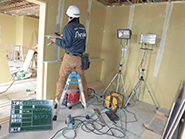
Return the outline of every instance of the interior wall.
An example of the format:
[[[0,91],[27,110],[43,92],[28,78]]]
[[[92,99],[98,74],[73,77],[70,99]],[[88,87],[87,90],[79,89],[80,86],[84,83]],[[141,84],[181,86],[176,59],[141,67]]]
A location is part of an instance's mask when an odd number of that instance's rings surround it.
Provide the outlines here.
[[[109,84],[114,76],[115,76],[119,69],[119,64],[121,56],[122,50],[122,45],[121,40],[117,39],[117,29],[124,28],[122,29],[127,29],[128,24],[129,12],[130,8],[129,6],[125,6],[123,7],[109,7],[107,8],[105,24],[104,30],[102,47],[101,54],[101,58],[104,59],[102,66],[101,75],[101,79],[99,80],[102,80],[105,87]],[[116,85],[114,82],[113,85]],[[122,42],[124,43],[124,39]]]
[[[56,21],[58,10],[58,8],[59,0],[51,1],[47,0],[43,0],[46,1],[46,14],[45,29],[45,35],[54,35],[54,34],[56,27]],[[54,44],[47,46],[47,44],[51,42],[51,40],[46,38],[45,37],[44,56],[44,61],[52,61],[54,56],[53,57],[54,53]]]
[[[88,0],[81,2],[81,0],[65,0],[64,4],[65,4],[64,8],[63,23],[63,29],[66,24],[67,24],[66,13],[67,9],[70,5],[74,5],[78,7],[79,8],[81,12],[80,23],[82,23],[86,28],[87,30],[87,19],[89,19],[89,26],[88,39],[86,42],[86,52],[90,54],[89,55],[90,59],[100,59],[101,55],[101,47],[103,38],[103,34],[105,21],[106,7],[100,3],[94,0],[89,0],[93,3],[90,3]],[[102,61],[92,61],[90,67],[86,72],[85,70],[85,74],[87,82],[88,83],[90,83],[101,80],[100,79],[100,77]],[[91,9],[90,13],[86,12],[88,11],[88,7],[92,8]]]
[[[0,68],[0,83],[2,83],[11,82],[12,80],[8,64],[6,56],[10,56],[10,55],[12,51],[11,46],[12,48],[12,44],[16,43],[15,42],[16,25],[12,23],[15,23],[16,19],[15,17],[12,18],[11,16],[7,15],[0,14]]]
[[[23,46],[23,27],[24,23],[23,25],[24,17],[22,16],[18,16],[20,17],[16,17],[16,38],[15,36],[16,40],[16,43],[15,44]]]
[[[31,48],[32,51],[33,47],[37,46],[34,44],[37,44],[38,33],[39,19],[28,17],[24,16],[23,19],[23,40],[22,45],[24,49],[24,57],[26,57],[27,53]]]
[[[52,74],[52,76],[47,76],[51,74],[48,73],[58,73],[60,68],[61,62],[56,63],[54,62],[45,62],[44,65],[45,70],[44,75],[45,78],[44,83],[44,87],[45,85],[44,90],[43,98],[44,100],[46,99],[50,99],[48,100],[53,99],[54,101],[55,97],[56,83],[58,80],[58,74]]]
[[[6,52],[7,55],[10,56],[12,51],[13,44],[15,44],[16,40],[16,35],[15,37],[16,31],[16,26],[15,21],[16,23],[16,17],[13,17],[8,15],[0,14],[0,23],[1,29],[0,33],[1,31],[0,37],[1,41],[0,42],[0,47],[4,48]]]
[[[33,48],[35,45],[34,46],[35,40],[34,35],[36,31],[36,38],[37,40],[38,31],[39,19],[28,17],[21,16],[17,17],[12,16],[3,14],[0,14],[0,18],[1,32],[1,43],[2,47],[4,47],[6,53],[9,59],[11,58],[12,51],[13,49],[13,45],[19,45],[23,46],[23,52],[24,58],[25,60],[28,50]]]
[[[0,57],[1,55],[0,62],[0,68],[1,66],[0,71],[0,83],[2,83],[11,82],[12,80],[10,72],[9,67],[6,56],[4,48],[1,46],[0,47]]]
[[[154,51],[148,51],[145,68],[146,68],[144,78],[155,100],[159,106],[170,108],[175,96],[180,80],[184,80],[184,66],[182,61],[184,57],[184,47],[183,49],[184,40],[178,36],[183,36],[184,20],[184,3],[181,4],[175,3],[171,14],[165,47],[161,66],[157,77],[153,77],[157,54],[159,50],[166,13],[166,4],[144,5],[135,5],[134,19],[132,25],[132,32],[133,34],[128,47],[126,63],[123,68],[123,75],[127,92],[129,95],[137,82],[139,74],[137,70],[144,53],[140,48],[139,39],[141,33],[153,33],[158,34],[157,47],[154,47]],[[97,59],[101,58],[106,60],[105,61],[91,62],[91,68],[85,72],[88,83],[100,80],[102,80],[106,87],[112,78],[118,71],[121,53],[122,45],[117,37],[117,29],[122,28],[127,28],[129,16],[130,6],[116,7],[106,7],[96,1],[92,0],[90,16],[90,23],[89,38],[87,46],[87,51],[90,55],[90,59]],[[45,33],[48,34],[54,33],[55,29],[57,12],[58,5],[58,1],[52,1],[44,0],[47,2],[46,25]],[[69,5],[73,4],[77,6],[81,9],[82,16],[80,19],[82,24],[86,24],[88,4],[88,0],[82,3],[80,0],[65,0],[64,10],[65,12]],[[53,46],[49,47],[45,47],[45,60],[53,60]],[[147,93],[142,100],[147,102],[152,103],[150,96]],[[142,86],[141,95],[142,97],[147,91],[145,87]],[[64,11],[63,27],[67,23],[65,19],[65,13]],[[47,76],[52,76],[53,73],[51,69]],[[49,40],[45,39],[45,45],[49,42]],[[101,44],[103,39],[103,45]],[[51,84],[55,86],[55,83]]]
[[[34,47],[35,46],[34,43],[34,32],[38,33],[38,31],[39,19],[28,17],[24,16],[23,31],[24,31],[23,34],[23,45],[26,46],[30,46]]]
[[[149,89],[157,105],[163,107],[170,108],[175,98],[177,88],[181,80],[185,80],[185,72],[184,74],[185,66],[183,63],[185,49],[184,45],[185,41],[182,36],[184,36],[185,12],[185,3],[174,3],[172,11],[169,22],[169,26],[167,31],[165,44],[163,56],[161,65],[158,73],[156,77],[154,75],[154,71],[156,64],[156,60],[159,49],[161,49],[161,44],[160,44],[162,36],[164,30],[163,26],[165,21],[166,15],[166,10],[167,4],[157,4],[139,5],[135,5],[135,9],[132,24],[132,36],[128,47],[127,48],[127,54],[126,63],[122,69],[122,73],[125,83],[126,89],[128,96],[132,92],[141,75],[138,71],[138,67],[142,68],[142,64],[141,61],[145,52],[139,48],[142,46],[139,43],[141,33],[152,33],[157,34],[157,46],[154,46],[153,51],[147,51],[146,63],[145,65],[144,78]],[[121,28],[126,29],[128,25],[128,18],[129,14],[130,6],[124,6],[120,7],[111,7],[107,8],[106,20],[105,29],[102,48],[102,52],[101,57],[105,59],[102,66],[101,79],[106,86],[118,71],[121,54],[121,45],[119,45],[120,41],[116,35],[117,29]],[[142,82],[142,85],[140,95],[140,100],[153,104],[152,100],[147,91],[147,89]],[[147,45],[148,49],[152,46]],[[116,85],[116,82],[113,83]]]
[[[103,34],[105,21],[106,7],[99,3],[94,0],[92,0],[92,1],[91,5],[88,0],[81,2],[81,0],[64,0],[64,9],[62,28],[61,33],[62,33],[64,26],[68,23],[67,20],[66,13],[67,9],[70,5],[74,5],[78,7],[79,8],[81,12],[80,23],[81,23],[86,27],[87,22],[87,18],[89,18],[90,22],[89,26],[89,40],[86,46],[87,51],[86,52],[90,54],[90,59],[100,59],[101,53],[101,47],[103,38]],[[58,9],[58,2],[49,2],[48,0],[47,7],[46,35],[53,34],[54,34],[56,27],[56,22],[57,14],[56,10],[50,11],[53,9]],[[87,83],[91,83],[100,80],[100,76],[102,61],[92,61],[90,67],[85,73]],[[53,59],[54,49],[54,43],[53,45],[47,46],[45,47],[45,51],[44,58],[46,62],[49,61],[54,61]],[[58,76],[58,73],[56,69],[54,69],[58,63],[57,61],[54,65],[53,62],[52,63],[52,64],[48,63],[48,69],[45,69],[45,73],[47,70],[47,74],[44,76],[49,78],[55,76],[53,77],[57,77],[52,74],[54,74]],[[56,86],[56,82],[53,82],[51,80],[47,80],[47,83],[45,83],[44,88],[55,88]],[[60,52],[61,58],[65,50],[62,48],[60,48],[61,54]],[[91,11],[88,15],[87,12],[89,5],[91,7]],[[51,41],[46,38],[46,44],[50,42]],[[55,90],[53,90],[53,99],[55,96]],[[51,94],[50,96],[48,95],[48,98],[51,98]],[[48,90],[44,93],[49,94],[47,92]]]
[[[57,22],[56,24],[57,18],[57,16],[59,11],[58,11],[58,7],[64,7],[64,9],[61,9],[64,11],[62,17],[64,18],[60,20],[62,21],[61,33],[62,33],[65,26],[68,22],[67,23],[67,18],[66,13],[67,9],[70,5],[74,5],[78,7],[81,11],[81,13],[80,22],[85,25],[86,21],[87,13],[87,7],[88,1],[80,2],[80,0],[65,0],[49,1],[45,0],[47,1],[46,20],[46,29],[45,34],[48,35],[54,35],[54,34],[56,30]],[[54,55],[58,55],[58,53],[54,50],[56,46],[57,45],[53,44],[46,47],[45,46],[44,54],[45,52],[44,57],[45,61],[50,61],[54,60]],[[65,52],[65,50],[61,48],[57,50],[61,51],[60,52],[60,56],[58,57],[62,58],[62,57]],[[46,40],[46,45],[51,42],[49,38],[48,40],[46,37],[45,42]],[[63,4],[65,5],[60,5],[58,4]],[[59,60],[61,60],[60,58]]]
[[[45,61],[39,61],[42,62],[43,66],[42,69],[40,66],[40,70],[39,74],[43,74],[43,76],[39,76],[44,78],[40,79],[42,87],[40,87],[39,93],[42,95],[38,97],[41,99],[53,99],[54,101],[55,97],[56,83],[58,79],[59,66],[57,66],[61,63],[59,63],[53,59],[54,57],[54,44],[48,46],[46,45],[52,41],[46,37],[44,38],[43,59]],[[46,10],[45,27],[45,31],[44,29],[45,35],[54,35],[54,34],[56,27],[56,19],[57,17],[59,0],[53,1],[48,0],[44,0],[44,1],[46,4]],[[53,80],[48,80],[48,79],[52,79]]]
[[[87,42],[88,42],[86,47],[88,54],[89,52],[90,59],[96,59],[98,60],[96,61],[91,61],[91,63],[90,68],[86,71],[85,71],[87,82],[90,83],[97,81],[100,81],[101,74],[101,70],[102,64],[103,61],[99,61],[98,59],[101,59],[101,55],[102,49],[101,50],[103,39],[104,27],[105,23],[106,7],[103,5],[95,1],[92,2],[92,3],[90,15],[90,21],[88,38]]]
[[[138,67],[141,63],[144,51],[140,49],[141,45],[139,44],[140,34],[143,33],[154,33],[158,35],[157,44],[153,51],[148,51],[146,61],[144,78],[155,100],[159,106],[170,108],[175,98],[177,88],[181,80],[184,80],[185,76],[184,75],[185,65],[183,64],[185,47],[182,47],[185,43],[183,38],[184,34],[185,7],[185,3],[174,3],[166,36],[165,47],[161,66],[158,75],[154,77],[154,72],[157,54],[159,50],[163,31],[164,31],[163,26],[165,21],[167,4],[135,5],[134,16],[132,26],[132,32],[133,34],[128,47],[126,62],[123,68],[123,75],[128,96],[130,94],[139,79]],[[106,87],[113,77],[118,71],[122,47],[121,40],[117,39],[117,29],[122,28],[127,28],[129,16],[130,6],[108,7],[108,8],[94,0],[92,1],[90,16],[90,25],[89,38],[87,46],[87,51],[90,55],[91,60],[100,58],[105,59],[105,61],[91,62],[91,66],[89,70],[86,71],[87,82],[90,83],[101,79]],[[7,16],[0,19],[1,32],[0,37],[1,40],[0,45],[1,50],[5,44],[10,43],[15,44],[16,24],[10,24],[16,22],[15,19],[11,19]],[[46,23],[45,34],[53,34],[55,30],[57,11],[58,5],[58,1],[42,0],[47,3]],[[64,0],[64,11],[67,10],[68,6],[74,4],[80,8],[82,15],[80,19],[82,24],[86,25],[87,17],[89,18],[87,12],[89,1],[83,1],[83,3],[79,0]],[[46,46],[50,41],[45,38],[45,52],[44,54],[45,60],[53,60],[53,46]],[[153,103],[148,93],[141,100],[154,104]],[[53,74],[59,74],[53,72],[51,65],[47,76],[51,78]],[[140,96],[143,96],[147,91],[143,85]],[[64,12],[63,27],[66,25],[66,17]],[[55,86],[56,83],[51,82],[51,86]],[[5,24],[10,26],[5,28]],[[6,20],[6,23],[1,22]]]

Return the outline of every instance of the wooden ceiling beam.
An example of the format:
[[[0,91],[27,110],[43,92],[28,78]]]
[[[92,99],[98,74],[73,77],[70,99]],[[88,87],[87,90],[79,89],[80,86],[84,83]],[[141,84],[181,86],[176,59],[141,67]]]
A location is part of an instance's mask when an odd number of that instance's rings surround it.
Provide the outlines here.
[[[0,7],[0,13],[11,15],[14,16],[12,15],[16,15],[18,16],[24,14],[24,12],[28,12],[26,10],[31,8],[31,12],[30,10],[29,15],[24,15],[27,16],[33,17],[35,18],[39,18],[39,15],[35,13],[38,13],[39,11],[38,7],[39,5],[34,3],[28,2],[30,1],[22,0],[9,0],[11,1],[6,1],[2,2],[1,0]]]
[[[109,6],[109,2],[106,0],[96,0],[99,2],[107,6],[108,4]]]
[[[38,5],[36,4],[25,1],[23,1],[23,2],[11,4],[12,5],[7,5],[0,8],[1,10],[6,11],[10,10],[19,9],[27,7],[32,7]]]
[[[134,4],[129,0],[126,1],[129,2],[130,4]]]
[[[22,1],[24,2],[14,3],[9,2],[11,3],[6,3],[5,5],[0,7],[0,9],[3,9],[1,10],[13,7],[15,7],[27,4],[28,3],[30,2]]]

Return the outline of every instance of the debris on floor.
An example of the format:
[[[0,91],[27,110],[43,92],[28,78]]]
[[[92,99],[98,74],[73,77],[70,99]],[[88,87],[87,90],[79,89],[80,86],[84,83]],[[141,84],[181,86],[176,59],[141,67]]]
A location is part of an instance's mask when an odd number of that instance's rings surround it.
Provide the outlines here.
[[[166,114],[160,111],[161,107],[160,109],[155,111],[155,115],[154,116],[150,122],[149,124],[143,124],[143,126],[146,130],[144,131],[148,132],[149,131],[154,133],[151,134],[156,134],[154,135],[159,136],[161,137],[162,133],[167,121],[167,117]],[[147,135],[148,134],[144,135],[147,136]],[[147,129],[148,131],[146,131]]]

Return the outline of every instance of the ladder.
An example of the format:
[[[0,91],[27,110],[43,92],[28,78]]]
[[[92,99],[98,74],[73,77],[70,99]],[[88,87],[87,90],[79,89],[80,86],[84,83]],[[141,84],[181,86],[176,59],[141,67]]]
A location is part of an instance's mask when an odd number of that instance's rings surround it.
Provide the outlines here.
[[[55,114],[53,118],[53,121],[56,121],[57,119],[58,114],[61,107],[66,93],[69,86],[69,84],[78,84],[79,90],[80,90],[80,94],[83,102],[82,101],[82,106],[83,104],[84,108],[87,115],[85,116],[88,117],[87,111],[87,107],[85,97],[83,90],[81,81],[80,76],[75,70],[72,70],[72,71],[69,75],[65,85],[64,88],[62,95],[59,102],[58,103],[60,104],[56,104],[57,106],[57,108]],[[75,78],[78,80],[76,81],[71,81],[71,79],[73,79]]]
[[[15,61],[17,57],[20,61],[20,58],[23,62],[24,60],[23,53],[21,45],[14,45],[13,48],[12,52],[11,61],[13,59],[15,63]]]

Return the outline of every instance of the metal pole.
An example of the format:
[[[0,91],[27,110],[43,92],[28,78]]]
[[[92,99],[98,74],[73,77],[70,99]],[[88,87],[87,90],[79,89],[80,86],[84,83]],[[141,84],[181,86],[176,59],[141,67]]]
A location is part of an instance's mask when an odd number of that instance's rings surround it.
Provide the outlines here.
[[[116,92],[120,91],[119,90],[120,78],[123,64],[123,55],[125,55],[126,51],[126,49],[128,48],[124,47],[128,45],[128,39],[126,39],[126,43],[124,44],[122,48],[122,52],[121,57],[119,70],[117,74],[115,75],[111,81],[102,94],[101,97],[104,95],[109,87],[113,82],[117,76],[118,75],[117,85],[116,88]],[[126,96],[126,91],[124,88],[124,90]],[[124,83],[123,81],[123,85],[124,87]]]
[[[142,74],[140,78],[140,80],[144,81],[142,80],[144,80],[143,77],[145,69],[146,58],[147,56],[147,51],[148,49],[146,47],[145,51],[145,55],[142,69]],[[137,100],[139,100],[139,97],[141,88],[142,82],[140,82],[140,87],[139,88]]]
[[[144,73],[144,70],[146,69],[144,69],[146,61],[147,54],[147,50],[151,50],[152,49],[145,48],[144,51],[145,49],[145,54],[142,70],[142,74],[139,80],[136,85],[132,91],[130,96],[127,101],[125,105],[125,108],[127,106],[131,98],[138,86],[140,84],[139,90],[138,93],[137,100],[139,100],[140,91],[141,87],[142,81],[144,81],[144,83],[147,89],[149,94],[152,99],[153,102],[156,107],[157,110],[158,108],[153,98],[147,85],[146,84],[146,83],[143,77]]]
[[[128,39],[127,39],[125,44],[123,45],[122,50],[121,58],[120,63],[119,72],[117,73],[119,73],[118,77],[117,84],[116,92],[119,92],[119,88],[120,80],[121,73],[123,64],[123,55],[125,55],[126,49],[126,47],[125,47],[128,43]]]

